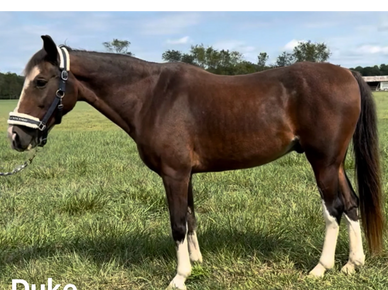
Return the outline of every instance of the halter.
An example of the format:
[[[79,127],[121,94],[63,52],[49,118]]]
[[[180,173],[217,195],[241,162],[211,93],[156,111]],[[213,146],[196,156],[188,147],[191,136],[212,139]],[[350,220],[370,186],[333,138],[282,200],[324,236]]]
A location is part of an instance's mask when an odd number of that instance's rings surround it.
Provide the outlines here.
[[[9,118],[7,122],[10,125],[16,125],[23,126],[34,129],[37,129],[42,132],[40,137],[38,146],[43,147],[47,142],[48,131],[47,124],[56,109],[55,124],[60,124],[62,119],[63,113],[63,105],[62,100],[65,95],[66,82],[68,79],[70,68],[70,59],[69,54],[66,48],[61,46],[57,48],[60,60],[59,68],[60,72],[59,88],[56,92],[56,96],[53,102],[48,110],[42,120],[27,114],[12,112],[9,113]]]

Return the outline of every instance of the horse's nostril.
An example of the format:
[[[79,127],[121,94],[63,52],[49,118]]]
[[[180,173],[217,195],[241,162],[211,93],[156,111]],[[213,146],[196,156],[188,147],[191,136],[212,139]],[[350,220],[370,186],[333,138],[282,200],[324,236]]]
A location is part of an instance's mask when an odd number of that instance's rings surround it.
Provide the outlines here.
[[[27,128],[19,127],[15,126],[12,131],[10,136],[11,142],[11,147],[16,150],[20,152],[27,150],[28,150],[29,145],[33,142],[33,138],[37,138],[32,134],[34,134],[34,130],[30,130]]]
[[[18,134],[14,132],[12,136],[12,141],[14,149],[15,148],[20,148],[21,142],[20,144],[20,139]]]

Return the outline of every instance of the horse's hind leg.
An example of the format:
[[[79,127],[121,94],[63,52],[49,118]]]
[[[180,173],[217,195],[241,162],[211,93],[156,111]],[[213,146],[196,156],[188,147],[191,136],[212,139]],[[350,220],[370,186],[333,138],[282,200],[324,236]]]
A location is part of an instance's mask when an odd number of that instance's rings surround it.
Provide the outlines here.
[[[350,274],[354,272],[356,266],[360,266],[364,265],[365,257],[362,244],[362,239],[360,225],[358,219],[358,199],[344,170],[342,166],[341,168],[339,177],[341,192],[343,197],[344,205],[344,214],[347,225],[349,238],[349,259],[346,265],[342,269],[343,272]]]
[[[314,160],[314,154],[308,154],[306,151],[306,155],[312,165],[315,175],[319,191],[321,195],[322,199],[323,214],[326,225],[326,230],[323,248],[319,262],[310,273],[311,276],[320,277],[324,275],[325,271],[334,267],[335,257],[335,252],[339,230],[339,223],[344,210],[343,202],[340,195],[339,174],[340,162],[327,160]]]
[[[188,232],[187,236],[188,242],[188,248],[190,255],[190,260],[193,262],[202,262],[202,255],[200,250],[198,241],[196,233],[196,226],[197,228],[195,213],[194,208],[194,204],[192,186],[192,177],[190,177],[190,180],[188,190],[188,214],[187,214]]]

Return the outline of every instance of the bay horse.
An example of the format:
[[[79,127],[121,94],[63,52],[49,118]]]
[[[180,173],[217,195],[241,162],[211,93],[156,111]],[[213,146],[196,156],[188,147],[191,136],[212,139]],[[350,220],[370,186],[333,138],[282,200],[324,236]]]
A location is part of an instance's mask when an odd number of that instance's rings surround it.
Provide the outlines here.
[[[305,154],[312,167],[321,198],[326,230],[322,251],[319,261],[309,274],[315,277],[322,277],[326,270],[333,268],[340,221],[344,214],[349,236],[349,259],[341,270],[350,274],[365,261],[359,217],[359,213],[371,254],[381,253],[384,226],[376,110],[371,91],[359,73],[328,63],[301,62],[288,66],[245,75],[225,76],[212,74],[197,66],[181,63],[155,63],[145,61],[126,55],[78,50],[65,46],[57,46],[50,36],[43,34],[43,48],[34,54],[25,67],[25,81],[17,107],[10,113],[8,133],[12,148],[21,151],[46,144],[49,130],[61,122],[61,117],[72,110],[77,101],[85,101],[123,129],[135,142],[142,161],[162,178],[167,198],[173,240],[176,246],[177,270],[167,289],[186,289],[185,282],[191,271],[191,262],[203,262],[197,238],[191,175],[203,172],[215,172],[255,167],[271,162],[293,151]],[[344,162],[351,139],[353,143],[358,190],[357,196],[345,172]]]

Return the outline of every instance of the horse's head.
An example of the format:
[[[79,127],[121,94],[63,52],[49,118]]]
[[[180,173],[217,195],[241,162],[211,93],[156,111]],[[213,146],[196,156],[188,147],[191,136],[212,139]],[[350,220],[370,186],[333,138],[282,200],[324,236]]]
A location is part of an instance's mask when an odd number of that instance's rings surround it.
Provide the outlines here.
[[[37,146],[44,146],[49,132],[55,124],[59,124],[63,115],[72,110],[77,101],[78,90],[76,85],[76,81],[70,70],[70,57],[65,47],[57,47],[51,37],[47,36],[42,36],[43,42],[43,48],[36,53],[30,60],[25,69],[25,82],[17,106],[14,111],[9,114],[8,125],[9,123],[8,133],[11,143],[12,148],[18,151],[22,151],[33,148]]]

